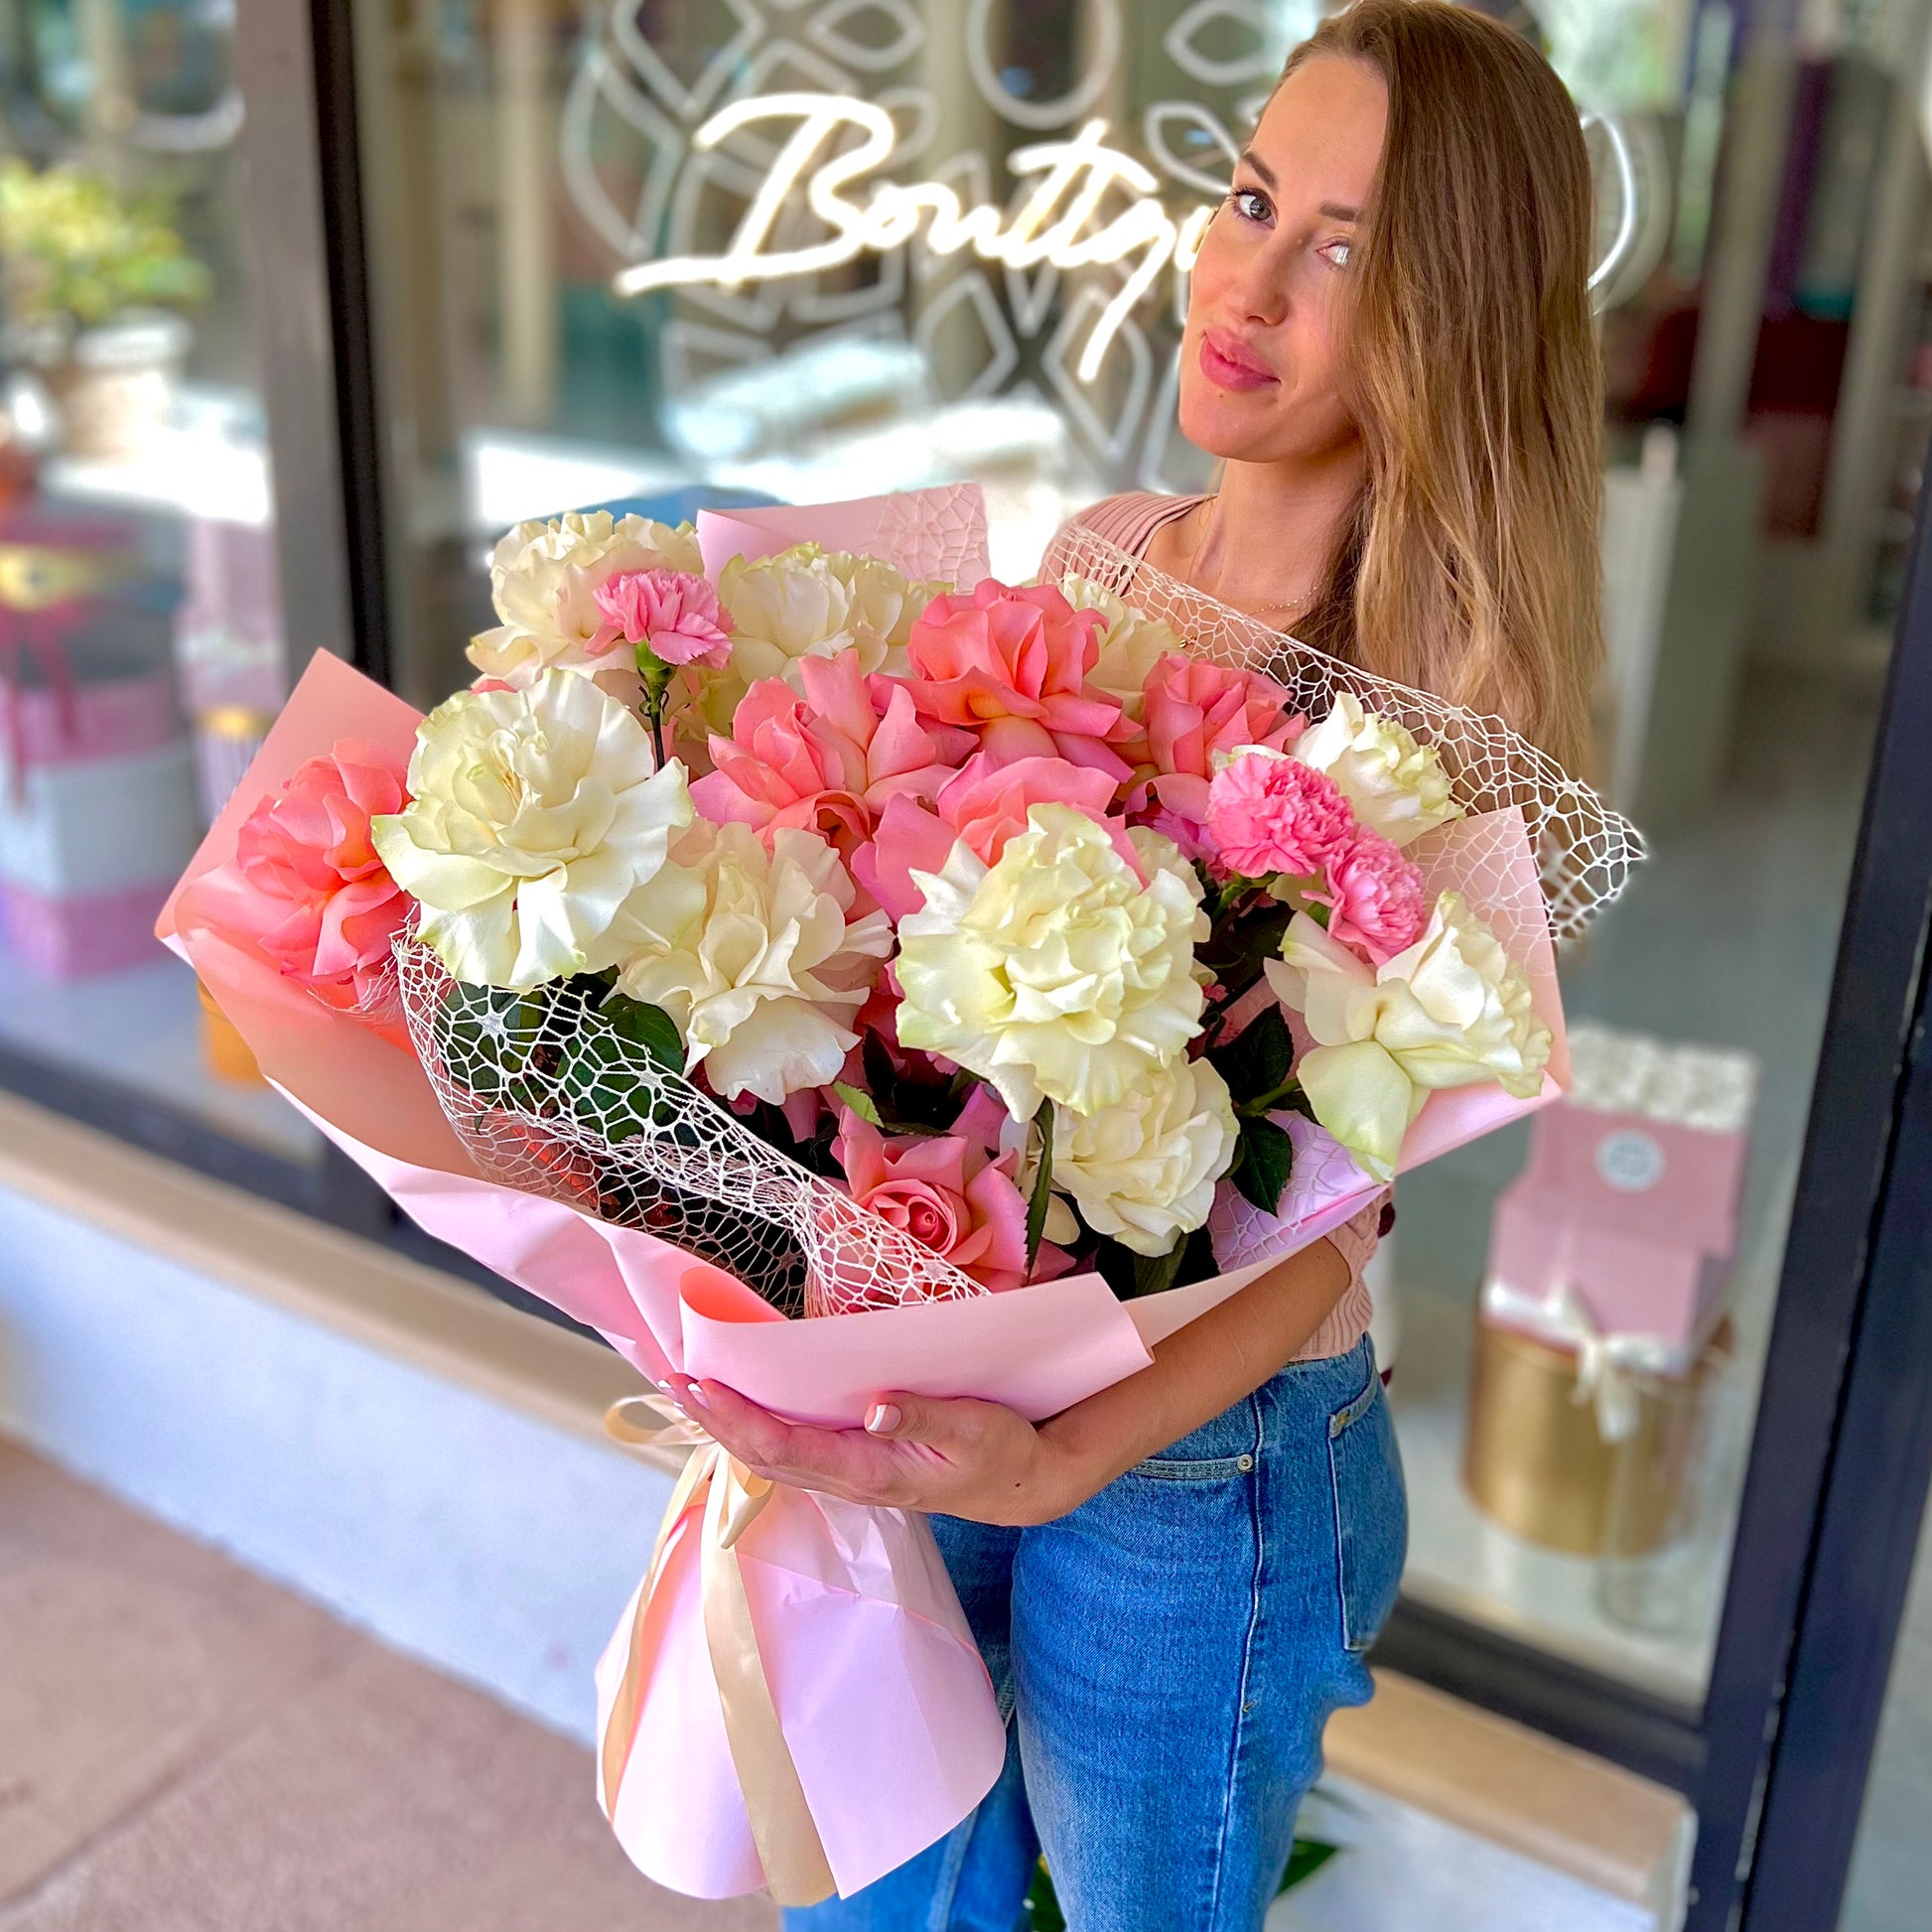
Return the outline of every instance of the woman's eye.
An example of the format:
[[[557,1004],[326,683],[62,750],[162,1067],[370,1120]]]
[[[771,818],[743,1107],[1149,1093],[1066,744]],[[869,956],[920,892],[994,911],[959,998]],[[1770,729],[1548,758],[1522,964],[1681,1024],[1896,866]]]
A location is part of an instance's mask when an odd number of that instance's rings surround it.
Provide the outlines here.
[[[1349,266],[1352,254],[1352,243],[1346,240],[1334,240],[1320,246],[1316,251],[1335,268],[1342,269]]]
[[[1266,221],[1273,212],[1266,196],[1251,188],[1235,188],[1228,198],[1230,204],[1242,218],[1259,223]]]

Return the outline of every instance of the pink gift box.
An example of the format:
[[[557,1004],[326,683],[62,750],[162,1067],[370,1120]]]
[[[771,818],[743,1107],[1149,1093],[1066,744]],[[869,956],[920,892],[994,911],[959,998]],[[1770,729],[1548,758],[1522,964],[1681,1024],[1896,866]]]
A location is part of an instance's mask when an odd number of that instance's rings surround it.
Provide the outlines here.
[[[1551,1303],[1568,1287],[1600,1333],[1652,1335],[1676,1346],[1688,1346],[1709,1330],[1735,1243],[1737,1203],[1747,1144],[1743,1132],[1702,1130],[1640,1114],[1614,1113],[1559,1102],[1537,1117],[1529,1166],[1499,1198],[1493,1217],[1487,1279],[1531,1300]]]
[[[10,762],[16,754],[27,767],[117,758],[157,749],[179,736],[180,724],[172,676],[164,667],[128,675],[74,682],[65,692],[49,685],[19,686],[0,681],[0,751]]]
[[[0,925],[9,951],[35,972],[50,980],[70,980],[147,964],[164,956],[153,927],[172,886],[163,881],[95,895],[56,897],[0,881]]]
[[[14,784],[0,786],[0,880],[50,899],[94,898],[173,879],[195,848],[198,827],[190,747],[177,737],[153,749],[112,757],[28,766]]]

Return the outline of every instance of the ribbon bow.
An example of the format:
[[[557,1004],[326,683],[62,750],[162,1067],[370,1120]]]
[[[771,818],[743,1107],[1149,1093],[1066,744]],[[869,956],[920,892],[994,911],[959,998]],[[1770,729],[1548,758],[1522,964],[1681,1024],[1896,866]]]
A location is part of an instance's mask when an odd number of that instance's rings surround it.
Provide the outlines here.
[[[704,1628],[730,1751],[769,1893],[781,1905],[809,1905],[830,1896],[837,1887],[778,1718],[750,1610],[736,1546],[769,1500],[775,1485],[755,1473],[658,1391],[619,1402],[606,1413],[605,1429],[618,1444],[634,1450],[691,1449],[659,1528],[646,1581],[636,1599],[624,1669],[601,1742],[599,1803],[613,1821],[652,1667],[645,1643],[647,1612],[662,1579],[670,1537],[687,1510],[701,1503],[700,1590]]]
[[[1623,1443],[1636,1434],[1641,1418],[1639,1378],[1667,1376],[1684,1371],[1682,1354],[1658,1337],[1636,1332],[1604,1332],[1567,1281],[1559,1283],[1546,1298],[1535,1298],[1493,1279],[1482,1292],[1482,1313],[1495,1324],[1516,1328],[1577,1354],[1577,1373],[1572,1399],[1578,1406],[1593,1402],[1599,1435],[1607,1445]]]

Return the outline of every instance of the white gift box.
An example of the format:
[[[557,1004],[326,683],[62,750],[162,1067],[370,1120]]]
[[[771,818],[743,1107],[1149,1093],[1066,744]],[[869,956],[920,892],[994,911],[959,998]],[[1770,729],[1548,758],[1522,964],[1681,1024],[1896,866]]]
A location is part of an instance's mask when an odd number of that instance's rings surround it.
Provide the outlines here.
[[[0,768],[0,881],[50,898],[100,895],[177,877],[194,853],[199,837],[191,748],[184,738],[153,749],[104,759],[31,765],[20,773]]]

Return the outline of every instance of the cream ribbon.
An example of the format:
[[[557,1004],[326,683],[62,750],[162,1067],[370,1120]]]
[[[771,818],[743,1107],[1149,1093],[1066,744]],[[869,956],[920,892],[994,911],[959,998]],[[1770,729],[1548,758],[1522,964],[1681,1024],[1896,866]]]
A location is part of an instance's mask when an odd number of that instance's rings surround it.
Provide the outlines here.
[[[1601,1331],[1568,1281],[1562,1282],[1545,1298],[1535,1298],[1494,1279],[1485,1286],[1482,1297],[1482,1315],[1496,1324],[1523,1330],[1550,1344],[1576,1351],[1578,1367],[1572,1399],[1578,1406],[1593,1402],[1599,1434],[1606,1444],[1620,1444],[1635,1435],[1642,1416],[1637,1378],[1682,1374],[1688,1365],[1684,1353],[1651,1334]]]
[[[769,1500],[774,1485],[753,1472],[659,1393],[619,1402],[606,1413],[605,1429],[621,1446],[639,1450],[685,1448],[691,1449],[659,1528],[648,1574],[636,1599],[625,1666],[601,1742],[602,1805],[612,1820],[630,1755],[651,1668],[643,1642],[648,1610],[662,1579],[668,1544],[683,1514],[702,1498],[700,1577],[703,1621],[729,1746],[769,1894],[782,1906],[819,1903],[837,1888],[781,1726],[761,1658],[737,1552],[738,1541]]]

